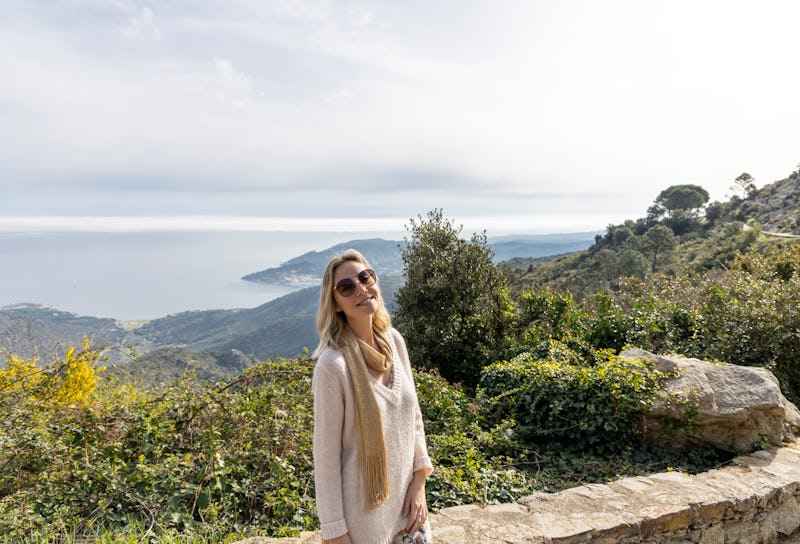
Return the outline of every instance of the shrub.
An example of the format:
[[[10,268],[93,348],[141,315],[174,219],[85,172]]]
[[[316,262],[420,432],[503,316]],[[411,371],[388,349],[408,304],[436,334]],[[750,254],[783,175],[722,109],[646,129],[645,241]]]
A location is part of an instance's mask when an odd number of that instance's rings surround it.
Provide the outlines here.
[[[660,384],[666,376],[652,368],[650,363],[618,357],[606,352],[605,359],[592,366],[578,366],[554,360],[535,360],[528,354],[521,355],[511,361],[497,362],[482,371],[480,386],[486,398],[488,416],[491,421],[498,422],[510,418],[516,422],[519,439],[528,444],[557,443],[569,450],[612,451],[636,443],[641,415],[654,398]]]
[[[134,522],[156,533],[179,531],[191,533],[201,527],[213,527],[226,532],[241,530],[247,526],[276,535],[288,535],[315,525],[311,463],[311,365],[309,359],[266,361],[232,382],[210,384],[198,380],[191,374],[155,393],[144,393],[131,386],[103,383],[89,404],[56,411],[41,417],[41,412],[22,413],[5,405],[0,436],[3,442],[0,486],[5,496],[0,506],[0,534],[17,538],[32,531],[71,526],[88,533],[98,528],[121,529]]]
[[[461,237],[461,229],[443,217],[441,210],[432,210],[425,219],[411,220],[409,228],[411,235],[403,252],[405,282],[396,295],[398,309],[395,318],[396,327],[408,338],[413,339],[410,349],[411,360],[415,367],[436,368],[448,380],[474,387],[477,382],[480,369],[501,354],[513,316],[513,307],[504,275],[492,260],[492,253],[485,234],[475,234],[467,241]]]
[[[520,449],[514,438],[513,421],[506,420],[485,430],[482,426],[482,414],[479,406],[459,389],[450,385],[435,372],[417,371],[415,377],[420,405],[425,423],[429,452],[433,460],[435,469],[426,484],[429,507],[435,510],[441,508],[458,504],[508,502],[525,493],[533,490],[535,482],[523,471],[514,466],[514,456]]]

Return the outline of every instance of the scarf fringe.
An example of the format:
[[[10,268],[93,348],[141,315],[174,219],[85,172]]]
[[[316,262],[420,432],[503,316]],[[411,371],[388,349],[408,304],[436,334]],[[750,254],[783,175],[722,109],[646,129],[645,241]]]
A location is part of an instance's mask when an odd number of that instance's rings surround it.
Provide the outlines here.
[[[363,466],[364,488],[366,495],[367,504],[371,507],[376,508],[380,506],[385,502],[389,495],[387,464],[385,448],[382,455],[378,453],[365,458]]]

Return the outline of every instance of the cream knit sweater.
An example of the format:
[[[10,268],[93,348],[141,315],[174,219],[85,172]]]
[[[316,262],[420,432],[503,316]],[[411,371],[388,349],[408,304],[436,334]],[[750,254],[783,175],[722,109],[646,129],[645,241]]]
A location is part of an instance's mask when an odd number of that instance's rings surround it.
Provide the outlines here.
[[[320,356],[315,367],[312,384],[314,399],[314,435],[313,444],[316,503],[321,525],[323,539],[331,539],[349,532],[352,544],[388,544],[393,536],[405,527],[407,520],[402,517],[402,508],[408,486],[416,469],[433,469],[426,447],[424,431],[405,343],[398,331],[391,329],[390,334],[394,356],[392,376],[387,387],[370,375],[377,402],[381,411],[387,454],[389,482],[389,497],[378,509],[369,509],[364,501],[360,469],[357,462],[355,431],[355,401],[351,379],[342,353],[332,348],[326,349]]]

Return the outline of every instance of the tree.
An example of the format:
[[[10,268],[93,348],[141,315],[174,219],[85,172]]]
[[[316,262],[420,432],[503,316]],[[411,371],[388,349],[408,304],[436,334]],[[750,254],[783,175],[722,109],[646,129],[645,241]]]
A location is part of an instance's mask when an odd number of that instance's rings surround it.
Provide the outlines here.
[[[655,273],[659,255],[675,247],[676,243],[676,237],[671,229],[663,225],[658,225],[648,230],[645,236],[645,245],[648,251],[652,253],[651,270]]]
[[[738,193],[741,198],[747,198],[753,195],[756,191],[755,182],[755,178],[747,172],[743,172],[734,180],[734,184],[729,189]]]
[[[460,236],[462,227],[456,228],[452,221],[444,218],[440,209],[429,211],[426,218],[411,219],[408,228],[411,238],[403,252],[405,282],[397,294],[398,309],[395,316],[395,324],[407,339],[412,363],[425,368],[437,368],[444,377],[453,382],[461,382],[469,386],[477,385],[481,368],[500,355],[513,323],[514,311],[505,278],[492,259],[493,255],[487,244],[486,234],[473,234],[469,241]]]
[[[655,201],[654,205],[648,211],[648,213],[655,213],[661,210],[666,210],[671,214],[676,210],[683,210],[688,213],[698,209],[708,202],[710,197],[708,192],[701,186],[690,184],[683,184],[670,186],[659,194]]]

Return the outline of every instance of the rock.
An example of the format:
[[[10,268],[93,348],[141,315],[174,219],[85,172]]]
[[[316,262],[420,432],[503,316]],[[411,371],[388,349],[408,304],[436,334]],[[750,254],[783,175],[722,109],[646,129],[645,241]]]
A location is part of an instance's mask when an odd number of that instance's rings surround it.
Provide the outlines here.
[[[659,356],[643,350],[631,349],[621,352],[621,356],[654,362],[657,370],[668,372],[677,372],[678,376],[669,380],[665,387],[665,395],[655,402],[645,417],[645,434],[656,442],[666,442],[680,446],[692,444],[711,446],[728,452],[749,451],[765,442],[777,446],[790,441],[800,434],[800,411],[782,395],[778,381],[770,371],[763,368],[711,363],[695,359],[672,356]],[[665,426],[667,419],[672,424]]]

